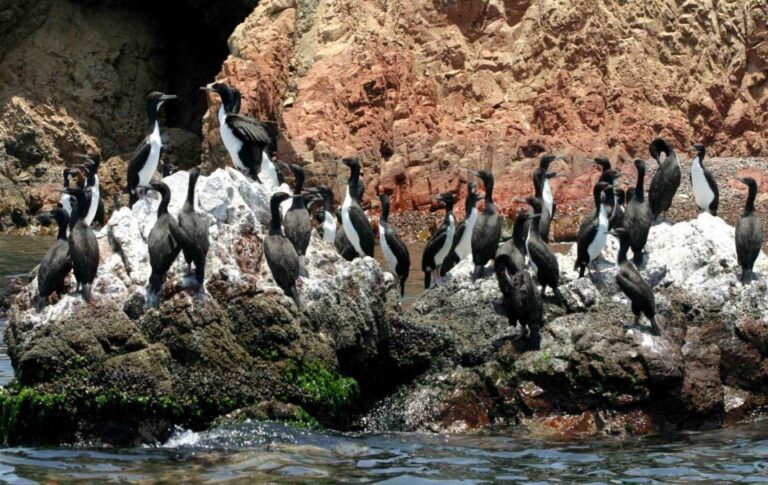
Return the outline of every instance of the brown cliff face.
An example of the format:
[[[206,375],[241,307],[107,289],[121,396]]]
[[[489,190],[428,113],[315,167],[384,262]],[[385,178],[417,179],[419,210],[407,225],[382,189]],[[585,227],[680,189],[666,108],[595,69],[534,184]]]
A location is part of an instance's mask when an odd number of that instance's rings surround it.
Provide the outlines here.
[[[358,154],[363,160],[369,196],[380,190],[394,194],[394,204],[399,210],[425,209],[431,194],[446,190],[458,191],[467,176],[463,168],[492,168],[497,176],[498,201],[506,208],[511,197],[531,191],[530,173],[535,161],[520,162],[548,151],[568,154],[568,161],[554,168],[566,171],[571,179],[560,186],[567,200],[590,198],[579,186],[590,169],[585,159],[600,154],[625,162],[637,156],[647,158],[648,141],[662,135],[681,150],[695,140],[708,144],[712,155],[741,156],[765,154],[768,134],[768,29],[768,7],[757,1],[664,1],[624,2],[616,0],[398,0],[272,0],[263,2],[230,38],[231,54],[219,77],[241,88],[245,110],[255,116],[280,120],[283,128],[278,157],[304,160],[317,180],[331,181],[337,170],[328,160],[340,156]],[[204,158],[214,165],[229,163],[220,151],[215,117],[209,115],[204,122]]]

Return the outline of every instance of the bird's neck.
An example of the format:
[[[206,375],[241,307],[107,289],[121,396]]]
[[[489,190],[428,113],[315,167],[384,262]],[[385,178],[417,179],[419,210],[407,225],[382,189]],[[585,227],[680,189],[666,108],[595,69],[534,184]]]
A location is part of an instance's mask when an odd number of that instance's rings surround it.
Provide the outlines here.
[[[154,130],[156,125],[158,124],[158,113],[159,107],[153,103],[149,103],[147,108],[148,124],[150,130]]]
[[[169,201],[170,197],[166,194],[162,194],[162,198],[157,212],[158,217],[163,215],[168,214],[168,208],[170,200]]]
[[[188,186],[187,198],[186,200],[190,205],[194,206],[194,197],[197,180],[197,176],[190,175]]]
[[[639,201],[642,202],[644,197],[644,183],[645,171],[638,171],[637,180],[635,189],[635,193],[634,197]]]
[[[350,179],[348,184],[348,188],[347,195],[351,201],[360,204],[359,191],[359,174],[353,174],[353,175]]]
[[[382,206],[381,211],[380,218],[379,218],[381,222],[386,223],[388,222],[388,220],[390,209],[389,203],[383,203]]]
[[[600,209],[601,202],[600,197],[601,192],[599,188],[597,187],[596,187],[593,192],[594,203],[595,205],[596,210]]]
[[[453,214],[453,209],[452,205],[446,207],[446,212],[444,220],[445,225],[446,223],[446,228],[449,228],[454,226],[454,222],[455,220]]]
[[[281,213],[279,204],[271,204],[271,218],[269,234],[272,235],[282,235],[281,222]]]
[[[59,240],[67,241],[67,231],[68,223],[63,221],[58,225],[58,229],[57,238]]]
[[[495,207],[493,201],[493,183],[487,185],[485,197],[484,196],[485,205],[484,212],[491,213],[495,212]]]
[[[748,195],[746,202],[744,211],[744,215],[749,215],[755,212],[755,203],[757,192],[757,188],[750,185]]]
[[[325,199],[324,200],[324,211],[327,213],[333,213],[333,201],[331,198],[327,198]]]
[[[543,191],[544,178],[543,178],[542,174],[538,173],[537,172],[534,176],[534,187],[535,197],[540,198],[542,197]]]

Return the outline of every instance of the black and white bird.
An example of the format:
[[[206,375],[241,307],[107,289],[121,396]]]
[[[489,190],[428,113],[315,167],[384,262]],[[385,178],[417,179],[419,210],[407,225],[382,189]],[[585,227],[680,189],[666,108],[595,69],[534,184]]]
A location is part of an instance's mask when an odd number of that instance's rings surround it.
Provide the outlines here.
[[[97,274],[100,256],[98,242],[94,233],[87,222],[86,217],[90,201],[90,194],[88,189],[70,187],[66,191],[77,200],[74,216],[75,221],[69,236],[69,253],[72,260],[72,266],[78,288],[82,291],[82,295],[86,302],[91,303],[91,288]]]
[[[615,199],[616,205],[615,204],[614,215],[609,224],[610,228],[616,228],[623,227],[624,221],[624,217],[626,209],[626,191],[622,188],[614,188]]]
[[[577,238],[577,258],[574,266],[574,270],[579,269],[579,277],[583,277],[585,271],[600,255],[607,241],[607,237],[609,229],[608,208],[606,202],[605,191],[612,185],[606,182],[598,182],[593,189],[593,197],[598,208],[596,217],[592,217],[590,213],[586,216],[586,220],[582,222]]]
[[[272,187],[278,187],[280,183],[277,169],[271,158],[273,152],[275,148],[275,124],[239,114],[240,92],[224,83],[217,82],[200,88],[204,90],[217,94],[221,100],[222,104],[218,111],[218,118],[222,141],[226,148],[235,167],[253,180],[263,183],[268,180]]]
[[[352,261],[358,257],[358,253],[349,240],[344,229],[341,212],[342,210],[340,206],[336,210],[336,217],[338,229],[334,241],[334,246],[339,254],[347,261]]]
[[[87,155],[77,155],[87,162],[80,166],[80,167],[86,170],[86,174],[84,186],[91,191],[91,197],[88,212],[86,218],[88,225],[92,226],[95,221],[100,227],[104,225],[104,206],[100,196],[100,184],[98,172],[100,166],[101,158],[99,154]]]
[[[640,268],[643,264],[643,251],[648,239],[649,232],[652,225],[653,219],[649,204],[645,196],[644,182],[646,171],[646,165],[644,161],[637,158],[634,162],[636,168],[637,174],[636,186],[631,193],[626,204],[623,227],[625,230],[629,245],[633,252],[633,263]]]
[[[194,204],[196,184],[200,175],[200,169],[196,167],[189,171],[187,197],[182,207],[178,217],[179,226],[191,241],[191,245],[183,246],[182,249],[187,266],[187,274],[191,273],[192,263],[195,267],[195,276],[197,288],[200,293],[204,292],[205,269],[207,256],[210,247],[209,234],[209,225],[205,217],[195,211]]]
[[[607,183],[611,187],[607,197],[601,202],[605,204],[609,225],[614,218],[616,205],[617,205],[615,190],[617,181],[619,177],[619,171],[615,169],[611,168],[611,163],[607,158],[599,157],[592,162],[601,168],[601,175],[597,181],[595,187],[600,183]],[[597,217],[598,207],[594,207],[581,221],[580,224],[579,232],[583,231],[583,226],[592,220]]]
[[[337,225],[333,203],[334,195],[332,190],[326,186],[319,186],[306,189],[309,192],[317,195],[322,198],[323,208],[321,213],[322,217],[317,219],[320,224],[319,232],[324,242],[334,243],[336,237]]]
[[[761,221],[755,209],[755,201],[758,189],[758,185],[754,178],[746,177],[737,179],[748,187],[748,193],[743,213],[736,226],[735,237],[736,250],[738,263],[742,270],[741,283],[746,284],[752,276],[754,264],[762,249],[764,235]]]
[[[701,210],[716,216],[719,205],[719,191],[717,183],[714,177],[710,171],[704,167],[703,163],[706,155],[706,148],[701,144],[694,144],[688,151],[694,155],[691,166],[690,180],[692,187],[696,204]]]
[[[484,185],[485,194],[484,199],[484,210],[478,217],[473,229],[471,241],[472,256],[474,265],[473,280],[481,277],[485,267],[495,256],[501,235],[501,221],[493,201],[494,177],[491,172],[483,170],[478,172],[472,172],[472,174],[481,179]]]
[[[56,222],[58,226],[57,238],[40,263],[37,274],[38,292],[38,302],[37,307],[38,311],[42,310],[51,294],[55,293],[64,294],[65,279],[72,269],[72,260],[69,253],[69,243],[67,237],[67,231],[70,217],[64,208],[57,207],[52,210],[50,215]]]
[[[72,215],[73,205],[73,197],[69,195],[66,191],[70,186],[71,177],[72,173],[72,169],[68,167],[63,170],[63,190],[60,197],[60,204],[62,208],[67,212],[68,218]]]
[[[478,211],[476,206],[478,199],[478,195],[476,191],[476,184],[473,182],[469,182],[467,196],[465,200],[465,216],[463,221],[458,224],[454,237],[453,246],[451,250],[441,266],[441,276],[445,275],[458,263],[471,255],[471,238],[475,223],[478,217]]]
[[[300,273],[305,276],[307,272],[305,265],[305,256],[310,242],[312,229],[310,215],[306,205],[306,196],[302,194],[305,175],[303,168],[295,164],[291,164],[290,168],[294,176],[294,195],[291,199],[289,209],[283,213],[283,226],[284,234],[293,245],[299,257],[300,267]]]
[[[454,197],[452,193],[447,192],[432,197],[436,200],[443,203],[446,211],[442,226],[435,231],[427,242],[422,258],[422,269],[425,275],[425,289],[429,289],[436,285],[441,283],[440,269],[443,262],[448,255],[452,247],[456,228],[455,218],[453,214]]]
[[[382,193],[379,197],[381,204],[381,213],[379,219],[379,231],[380,243],[384,257],[391,271],[397,278],[400,290],[400,297],[404,298],[405,286],[410,270],[410,255],[407,247],[397,234],[397,232],[389,225],[388,220],[390,208],[390,201],[389,196]]]
[[[526,236],[525,245],[529,263],[541,286],[541,298],[545,298],[546,288],[551,287],[556,298],[560,303],[564,303],[563,297],[559,289],[559,281],[560,277],[559,264],[557,258],[548,245],[541,237],[536,227],[535,219],[540,218],[544,208],[541,200],[535,197],[529,197],[519,200],[531,206],[534,215],[523,214],[517,217],[526,217],[533,220],[529,226],[528,233]]]
[[[148,95],[147,104],[147,111],[149,132],[142,142],[137,148],[128,165],[127,180],[127,188],[130,200],[130,208],[138,200],[141,191],[140,187],[147,187],[151,182],[153,176],[157,170],[163,147],[158,119],[159,108],[167,101],[174,99],[178,96],[164,94],[160,92],[153,92]]]
[[[542,201],[543,205],[541,216],[537,224],[542,238],[545,242],[549,240],[549,235],[551,223],[555,216],[556,206],[551,186],[551,180],[562,176],[555,172],[549,172],[549,167],[552,162],[563,158],[552,155],[546,155],[540,159],[540,164],[533,172],[532,176],[534,187],[534,196]]]
[[[283,192],[279,192],[271,196],[270,202],[271,222],[268,236],[264,239],[264,255],[271,272],[275,281],[285,294],[293,299],[297,307],[301,309],[302,305],[297,287],[297,281],[300,275],[299,257],[293,245],[284,235],[282,230],[280,204],[292,196]]]
[[[676,153],[666,141],[662,139],[655,139],[650,145],[649,150],[652,157],[659,163],[659,167],[651,181],[648,194],[650,207],[655,222],[659,217],[666,218],[666,212],[670,209],[672,202],[681,182],[681,170],[678,158]],[[662,154],[665,156],[662,161]]]
[[[151,271],[147,288],[146,304],[149,308],[158,306],[161,292],[169,270],[176,260],[183,247],[192,248],[194,244],[186,232],[182,231],[177,221],[168,211],[171,195],[170,188],[163,182],[153,182],[150,186],[143,189],[157,191],[161,196],[161,201],[157,210],[157,218],[147,240]]]
[[[618,266],[618,271],[616,275],[616,283],[622,291],[629,299],[631,303],[631,308],[635,318],[635,325],[639,326],[641,315],[645,315],[651,324],[654,335],[662,335],[655,319],[655,300],[653,292],[650,286],[643,278],[633,264],[627,260],[627,255],[630,245],[629,239],[626,231],[622,228],[618,228],[610,233],[619,239],[620,245],[617,262]]]
[[[350,176],[348,180],[344,201],[341,208],[342,222],[344,229],[344,233],[360,257],[368,256],[373,258],[375,238],[371,224],[361,206],[360,179],[360,161],[356,158],[346,158],[341,161],[350,169]]]

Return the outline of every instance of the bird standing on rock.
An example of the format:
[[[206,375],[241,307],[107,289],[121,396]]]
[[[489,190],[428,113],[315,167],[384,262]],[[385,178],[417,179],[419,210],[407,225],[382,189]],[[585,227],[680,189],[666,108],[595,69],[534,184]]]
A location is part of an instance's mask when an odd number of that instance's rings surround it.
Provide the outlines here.
[[[381,204],[381,212],[379,220],[379,227],[380,243],[384,257],[392,272],[397,278],[400,289],[400,297],[404,298],[405,285],[409,274],[410,266],[410,256],[407,247],[397,234],[395,230],[390,227],[388,220],[390,205],[389,195],[381,194],[379,197]]]
[[[272,123],[267,122],[239,114],[240,92],[224,83],[216,82],[199,89],[219,95],[222,103],[217,113],[222,141],[226,148],[235,167],[253,180],[262,183],[264,178],[268,179],[273,187],[278,187],[280,183],[276,167],[270,157],[275,145],[273,140],[275,127]]]
[[[618,256],[618,271],[616,277],[616,282],[624,294],[630,299],[632,311],[635,316],[635,325],[639,325],[641,315],[645,315],[651,324],[654,335],[661,335],[661,332],[657,324],[655,316],[655,299],[652,289],[642,277],[634,265],[627,260],[627,255],[630,245],[628,234],[624,229],[620,228],[611,232],[611,234],[619,239],[620,245]]]
[[[481,277],[484,269],[488,262],[495,257],[501,235],[501,221],[493,201],[494,177],[492,173],[488,171],[483,170],[478,172],[470,172],[483,181],[485,193],[484,200],[485,206],[483,211],[479,216],[473,229],[471,242],[472,256],[474,265],[473,280]]]
[[[301,310],[302,306],[297,287],[297,281],[300,275],[299,257],[292,243],[284,236],[281,225],[281,218],[280,203],[292,197],[282,191],[272,195],[270,200],[271,222],[268,236],[264,239],[264,255],[271,272],[275,281],[285,294],[293,299],[297,307]]]
[[[333,207],[333,200],[334,196],[333,192],[329,187],[323,186],[308,188],[308,192],[318,195],[322,198],[323,206],[322,217],[317,219],[320,224],[321,224],[320,229],[322,240],[330,243],[334,243],[336,236],[337,227],[335,213]]]
[[[655,139],[650,145],[649,150],[652,157],[659,163],[659,167],[652,179],[649,189],[649,202],[654,221],[661,217],[666,219],[666,212],[670,209],[672,202],[681,182],[681,171],[678,158],[676,153],[666,141],[662,139]],[[662,162],[661,158],[662,153],[665,157]]]
[[[189,175],[187,197],[179,214],[178,221],[180,229],[185,232],[192,242],[191,246],[183,246],[182,249],[189,273],[190,273],[193,262],[195,267],[195,278],[199,293],[204,292],[204,285],[206,260],[210,245],[209,238],[209,226],[205,217],[195,211],[194,206],[195,189],[200,173],[200,169],[196,167],[189,171]]]
[[[95,221],[100,227],[104,225],[104,207],[100,195],[100,185],[98,171],[101,159],[100,155],[96,154],[92,155],[77,155],[87,161],[81,167],[87,171],[84,187],[91,190],[91,199],[86,219],[90,227]]]
[[[163,148],[158,119],[158,111],[166,101],[177,99],[176,95],[168,95],[158,92],[148,94],[147,105],[147,112],[149,127],[149,133],[138,147],[128,165],[127,179],[128,183],[127,188],[130,200],[130,208],[138,200],[141,191],[140,187],[148,187],[158,166]]]
[[[307,210],[305,197],[302,193],[305,175],[303,168],[295,164],[291,164],[290,168],[294,176],[294,195],[291,200],[288,210],[283,213],[283,228],[285,235],[294,246],[299,257],[300,271],[302,275],[307,275],[305,263],[305,256],[310,242],[312,229],[309,211]]]
[[[370,222],[367,217],[361,206],[361,200],[360,161],[356,158],[346,158],[341,161],[350,169],[350,176],[348,180],[345,198],[341,209],[342,221],[345,235],[359,256],[362,257],[366,256],[373,257],[374,251],[375,237]]]
[[[467,186],[467,196],[465,200],[465,219],[457,226],[451,250],[441,266],[441,277],[446,274],[457,264],[471,254],[471,237],[478,214],[476,205],[478,200],[478,195],[476,191],[476,184],[470,181]]]
[[[755,201],[758,189],[758,185],[754,178],[747,177],[737,179],[748,187],[748,194],[743,213],[736,226],[735,235],[736,252],[739,265],[742,269],[742,273],[741,280],[742,284],[746,284],[752,276],[754,264],[762,249],[764,235],[761,221],[755,210]]]
[[[67,193],[76,199],[76,205],[74,217],[75,222],[70,232],[69,243],[69,253],[72,260],[72,265],[78,288],[81,289],[84,300],[89,303],[92,301],[91,294],[91,288],[97,274],[100,256],[98,242],[94,233],[87,222],[86,217],[90,202],[90,190],[81,188],[68,188]]]
[[[69,223],[69,216],[65,209],[57,207],[51,211],[50,217],[54,219],[58,226],[57,238],[53,245],[47,252],[39,265],[37,274],[38,292],[39,296],[37,307],[38,311],[42,310],[46,303],[49,296],[55,292],[60,294],[64,293],[64,285],[66,277],[72,269],[72,260],[69,253],[69,243],[67,239],[67,230]]]
[[[691,164],[690,180],[695,199],[696,205],[702,210],[716,216],[719,205],[719,189],[712,173],[704,167],[703,163],[706,155],[706,148],[701,144],[696,144],[689,148],[689,152],[695,155]]]
[[[544,209],[541,200],[535,197],[529,197],[518,201],[527,203],[533,210],[534,221],[529,226],[528,232],[525,243],[530,265],[534,272],[541,286],[541,299],[545,297],[546,288],[549,286],[553,291],[556,298],[560,303],[564,303],[563,297],[559,290],[559,280],[560,276],[558,260],[548,245],[541,237],[535,223],[535,219],[540,217]]]
[[[574,270],[578,269],[580,278],[584,276],[585,271],[600,255],[606,243],[609,228],[608,209],[606,202],[605,191],[612,186],[606,182],[598,182],[593,189],[593,195],[597,208],[597,217],[591,217],[591,213],[581,224],[577,238],[577,258],[575,263]]]
[[[456,228],[455,219],[453,213],[454,198],[453,194],[446,192],[433,197],[444,204],[446,209],[443,225],[434,232],[428,241],[424,250],[422,261],[422,269],[425,275],[425,289],[429,289],[433,287],[433,283],[436,285],[441,284],[442,280],[440,273],[441,266],[448,255],[452,247]]]
[[[646,172],[646,165],[644,161],[640,159],[636,159],[634,163],[637,171],[637,178],[636,185],[626,205],[623,228],[625,229],[629,244],[633,252],[633,263],[639,267],[643,265],[643,250],[646,245],[653,219],[649,204],[645,197],[644,180]]]

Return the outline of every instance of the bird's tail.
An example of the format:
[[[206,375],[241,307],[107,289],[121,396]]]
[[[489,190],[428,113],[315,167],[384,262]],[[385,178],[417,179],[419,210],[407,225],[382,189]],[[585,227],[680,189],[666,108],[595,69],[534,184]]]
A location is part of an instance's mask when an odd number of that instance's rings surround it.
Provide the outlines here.
[[[662,334],[661,330],[657,323],[655,315],[653,315],[649,318],[653,331],[654,335],[661,336]]]
[[[137,202],[138,198],[136,194],[132,191],[129,190],[129,208],[132,208],[135,203]]]
[[[484,266],[480,265],[475,265],[475,267],[472,275],[472,279],[473,281],[479,279],[482,275],[484,268]]]
[[[148,307],[157,307],[159,303],[159,298],[160,294],[164,281],[164,276],[157,274],[153,272],[150,276],[149,281],[147,294],[147,298],[146,302]]]
[[[399,279],[400,291],[400,297],[403,298],[404,298],[405,289],[405,285],[407,278],[407,276],[403,277],[400,277]]]
[[[638,268],[640,268],[643,264],[643,255],[642,250],[638,250],[636,253],[633,249],[633,256],[632,261],[634,265]]]
[[[36,308],[38,312],[43,310],[47,302],[47,297],[40,295],[39,295],[37,304]]]
[[[89,283],[85,284],[84,282],[82,289],[83,297],[86,302],[90,304],[92,301],[92,285]]]
[[[429,271],[424,271],[425,276],[424,281],[424,288],[427,290],[431,288],[431,276],[432,270],[427,270]]]

